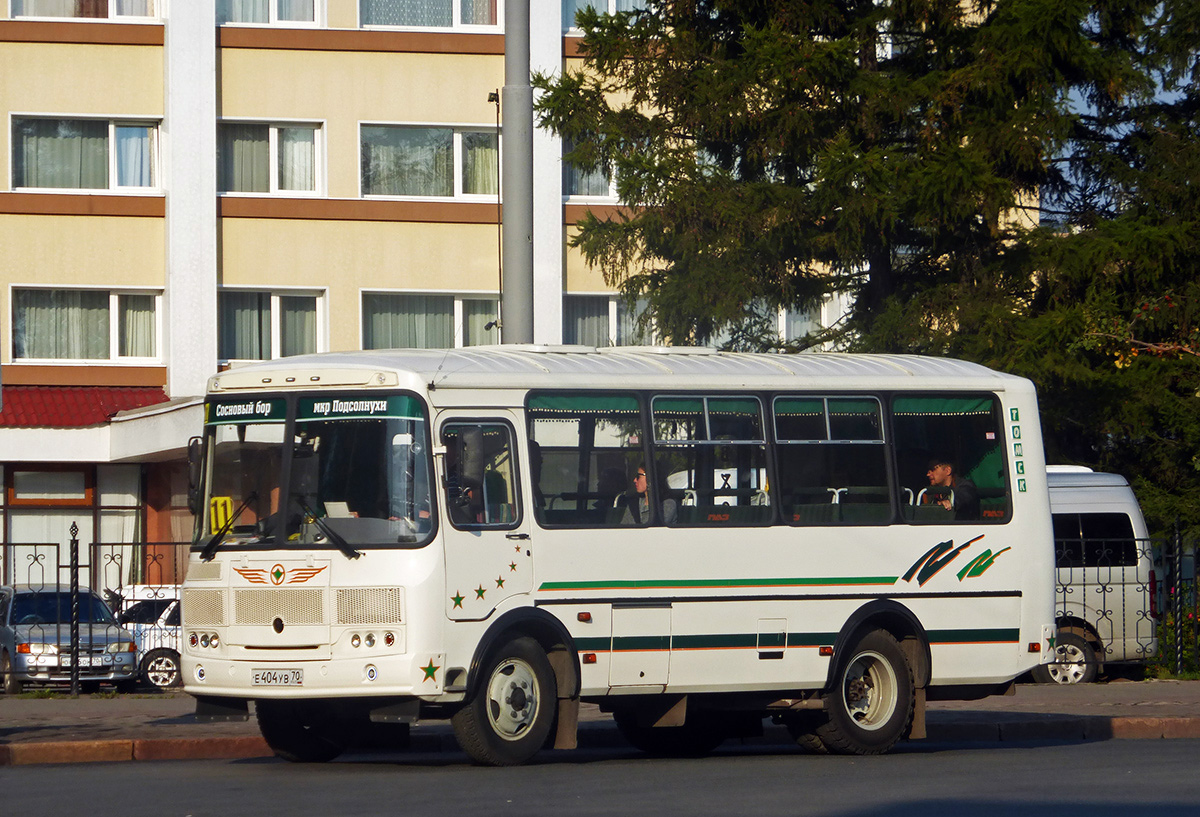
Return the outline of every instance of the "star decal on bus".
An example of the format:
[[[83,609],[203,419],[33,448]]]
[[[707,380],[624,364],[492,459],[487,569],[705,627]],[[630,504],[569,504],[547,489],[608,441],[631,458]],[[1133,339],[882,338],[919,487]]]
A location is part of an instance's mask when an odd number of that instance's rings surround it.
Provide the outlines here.
[[[420,668],[424,673],[424,677],[421,682],[432,680],[436,683],[436,673],[440,668],[440,666],[436,666],[432,658],[431,658],[426,666]]]
[[[510,563],[509,567],[511,572],[516,572],[517,568],[517,566],[515,562],[511,563]]]
[[[503,588],[504,584],[504,580],[502,576],[498,576],[496,580],[497,588]]]
[[[462,603],[465,597],[457,590],[455,595],[451,597],[453,604],[454,608],[462,608]]]
[[[480,583],[480,586],[473,591],[477,594],[477,599],[484,599],[486,591]]]

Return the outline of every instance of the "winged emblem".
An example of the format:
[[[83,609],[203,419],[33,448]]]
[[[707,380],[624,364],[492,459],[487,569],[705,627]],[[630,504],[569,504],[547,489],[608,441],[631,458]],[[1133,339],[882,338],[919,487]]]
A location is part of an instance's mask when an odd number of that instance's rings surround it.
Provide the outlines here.
[[[244,568],[234,567],[235,571],[250,583],[255,584],[275,584],[273,585],[303,583],[325,570],[327,566],[295,568],[288,570],[277,564],[269,570],[258,568]]]
[[[264,569],[259,569],[237,568],[235,566],[234,570],[245,579],[249,582],[255,584],[268,584],[268,571]]]

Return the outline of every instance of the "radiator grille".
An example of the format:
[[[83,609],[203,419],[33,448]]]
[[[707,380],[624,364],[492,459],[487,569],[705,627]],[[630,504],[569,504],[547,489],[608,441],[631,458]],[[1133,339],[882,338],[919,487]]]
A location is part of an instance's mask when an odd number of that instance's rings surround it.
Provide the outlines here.
[[[403,589],[395,586],[390,588],[345,588],[336,590],[337,620],[339,624],[360,625],[372,625],[401,624],[403,617]]]
[[[188,564],[187,571],[187,578],[192,580],[211,581],[220,580],[222,571],[222,563],[215,561],[211,562],[193,561]]]
[[[183,593],[182,604],[188,626],[220,626],[224,624],[224,594],[222,590],[192,589],[185,589]]]
[[[236,623],[242,625],[268,625],[278,617],[286,624],[325,624],[324,603],[324,591],[320,589],[273,588],[269,589],[239,589],[234,591],[234,615]]]

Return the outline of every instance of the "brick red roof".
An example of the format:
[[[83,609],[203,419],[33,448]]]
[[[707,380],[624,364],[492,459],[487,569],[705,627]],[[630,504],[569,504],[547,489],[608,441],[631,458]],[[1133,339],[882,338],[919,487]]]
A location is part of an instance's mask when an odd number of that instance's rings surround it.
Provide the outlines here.
[[[165,402],[169,399],[160,387],[27,386],[3,386],[3,409],[0,413],[0,427],[50,427],[67,428],[103,425],[117,412]]]

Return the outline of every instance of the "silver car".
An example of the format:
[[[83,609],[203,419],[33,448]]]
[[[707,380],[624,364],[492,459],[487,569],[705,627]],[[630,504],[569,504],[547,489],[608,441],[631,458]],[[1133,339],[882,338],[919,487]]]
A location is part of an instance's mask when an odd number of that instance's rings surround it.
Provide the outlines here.
[[[0,587],[0,671],[5,694],[18,694],[25,683],[62,684],[71,682],[71,592],[65,585]],[[79,677],[84,691],[95,691],[102,682],[115,684],[119,692],[130,692],[136,688],[137,678],[136,646],[132,634],[117,625],[111,610],[100,597],[90,590],[81,588],[79,594]]]

